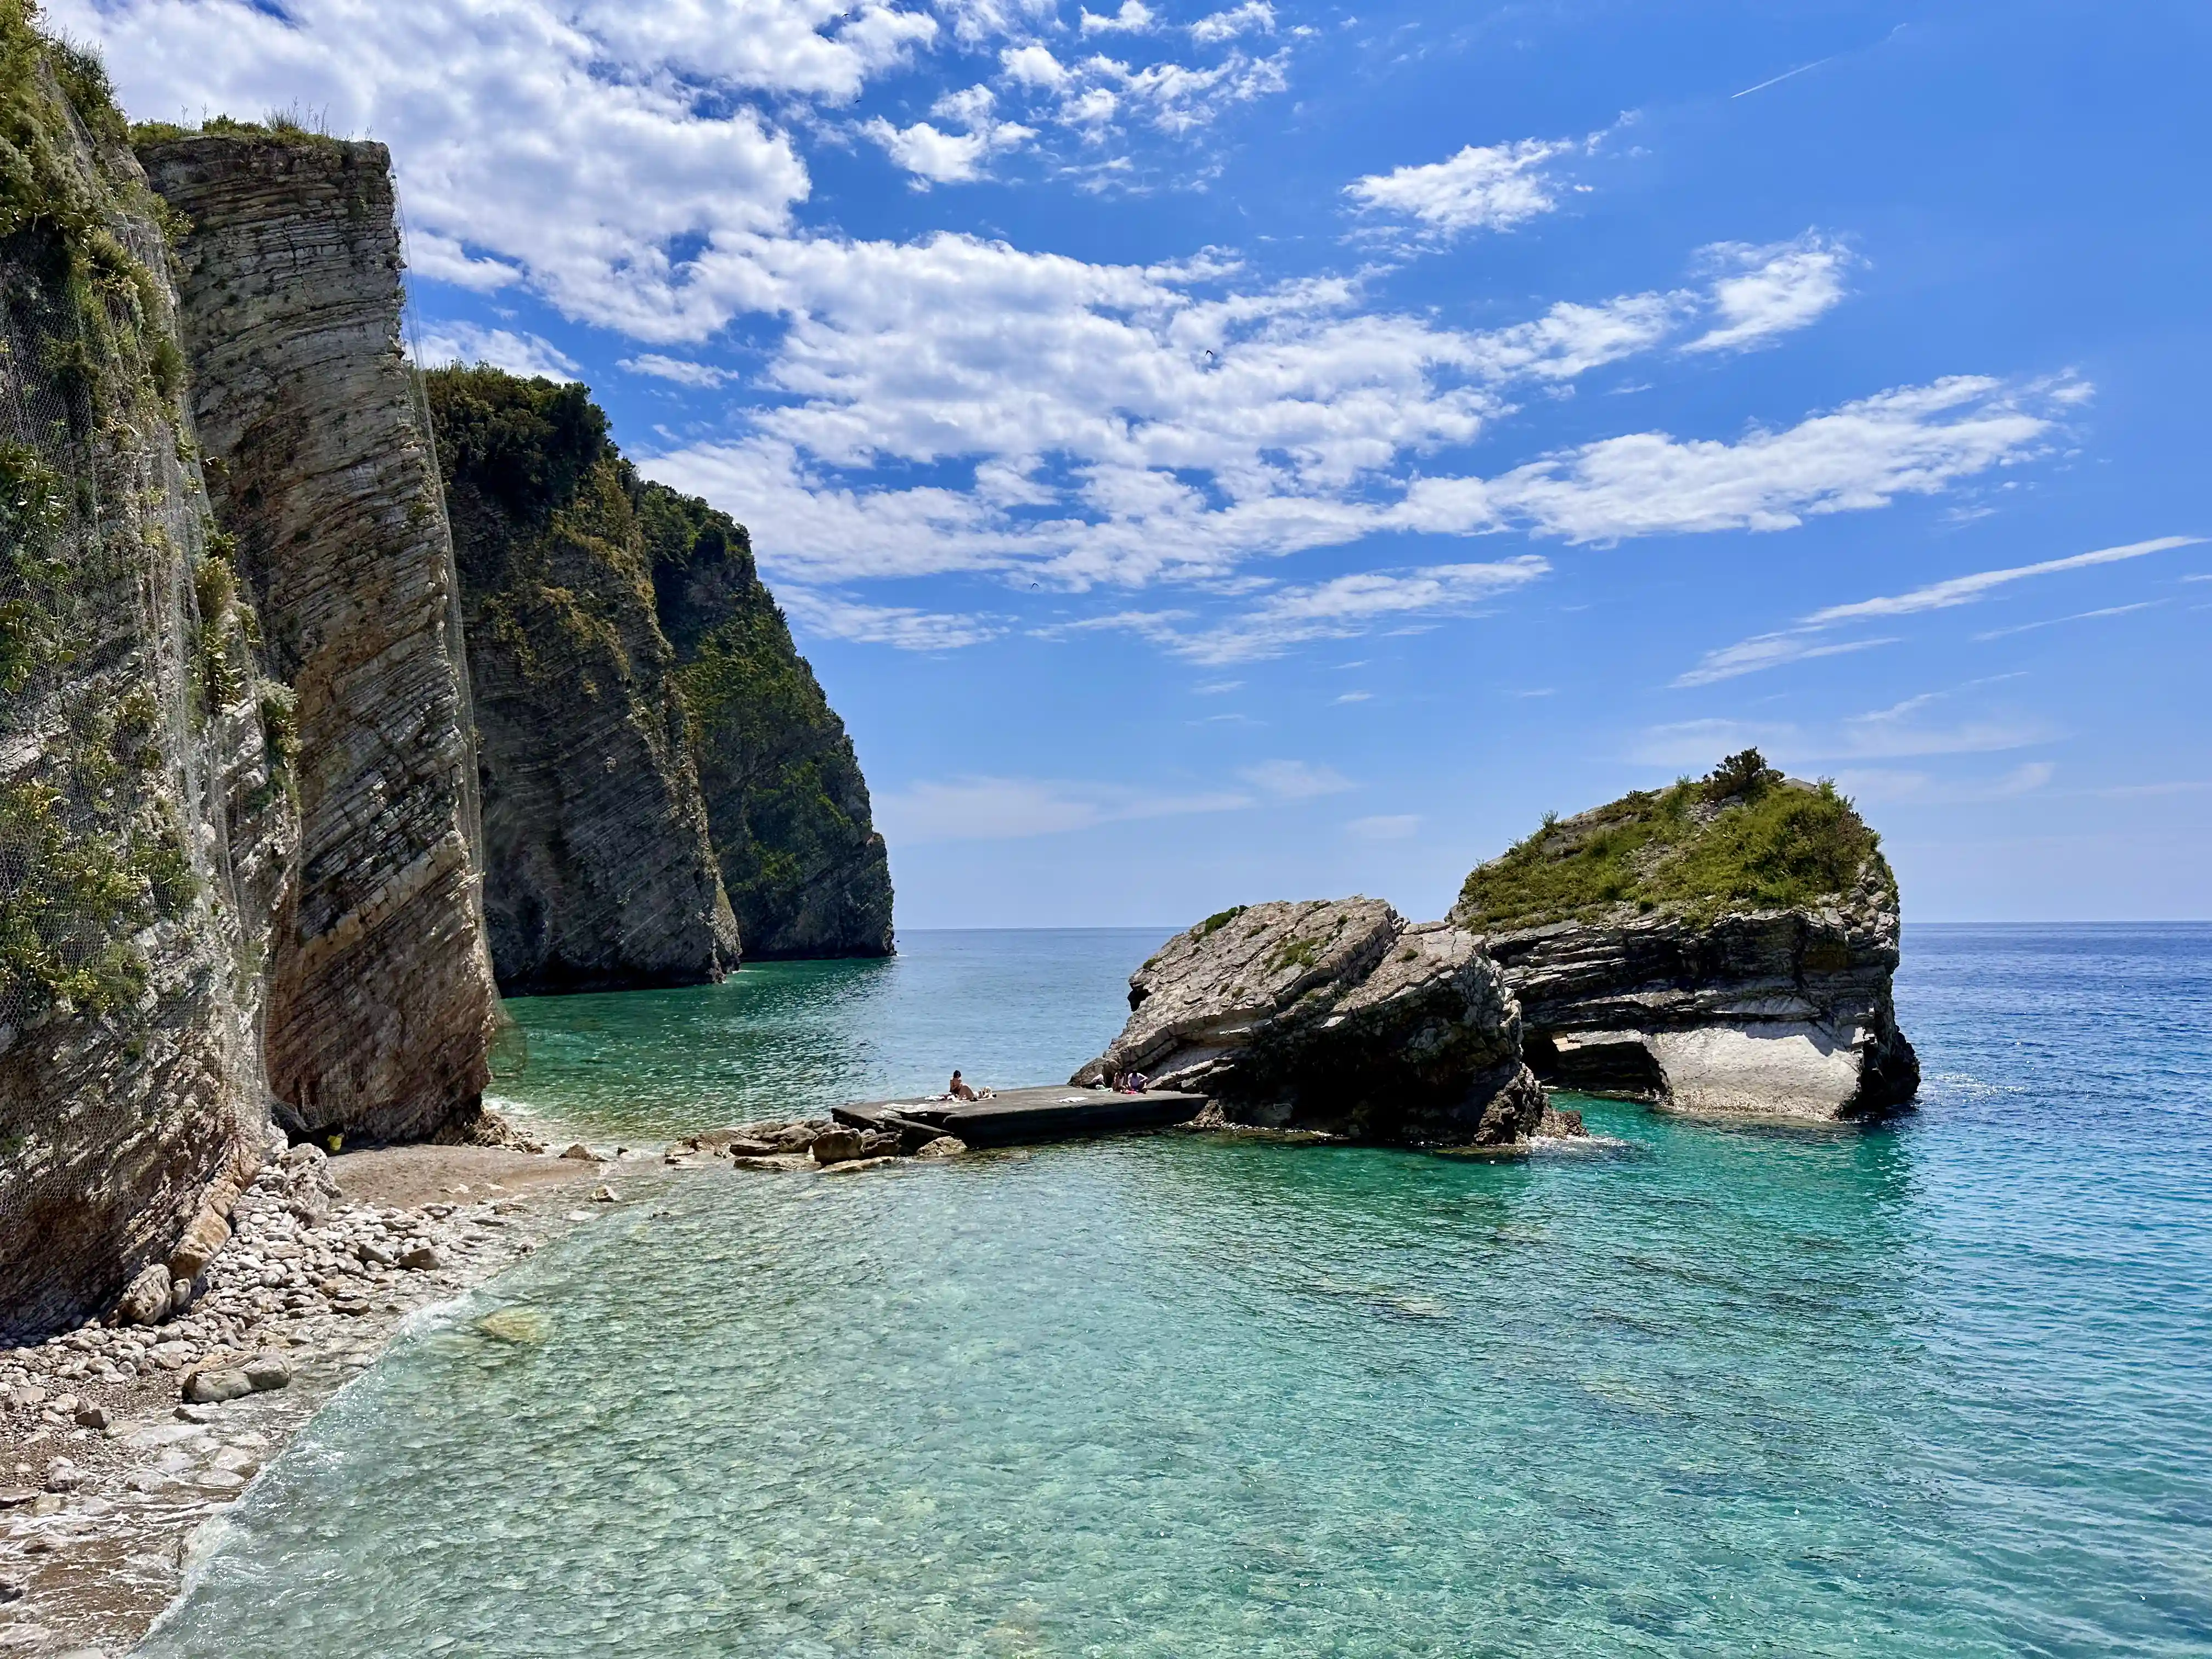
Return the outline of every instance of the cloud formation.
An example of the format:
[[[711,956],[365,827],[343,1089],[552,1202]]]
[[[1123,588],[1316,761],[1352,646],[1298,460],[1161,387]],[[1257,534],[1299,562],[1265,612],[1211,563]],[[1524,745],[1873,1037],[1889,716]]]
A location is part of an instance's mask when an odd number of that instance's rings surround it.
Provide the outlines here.
[[[416,343],[416,353],[424,367],[486,363],[520,376],[568,381],[581,373],[577,362],[548,341],[533,333],[493,328],[463,322],[439,325],[423,332]]]
[[[763,257],[793,319],[764,378],[788,402],[755,415],[750,434],[682,447],[648,464],[654,476],[696,492],[744,503],[764,558],[787,577],[813,582],[1027,567],[1061,587],[1225,577],[1243,562],[1400,530],[1462,535],[1518,529],[1579,542],[1722,528],[1781,529],[1814,514],[1876,507],[1900,494],[1924,493],[2031,452],[2050,424],[2037,392],[1969,377],[1881,394],[1780,431],[1755,429],[1733,442],[1644,433],[1580,447],[1486,479],[1423,459],[1471,443],[1511,410],[1515,386],[1557,385],[1684,337],[1713,314],[1713,290],[1685,289],[1557,304],[1530,321],[1474,332],[1369,309],[1357,282],[1324,277],[1241,290],[1237,264],[1211,256],[1170,267],[1105,266],[945,234],[914,245],[786,240]]]
[[[1961,575],[1897,594],[1830,606],[1811,613],[1787,629],[1759,635],[1710,652],[1674,682],[1678,686],[1704,685],[1803,659],[1843,653],[1894,641],[1896,635],[1838,642],[1822,637],[1836,629],[1866,622],[1880,622],[1977,603],[2004,587],[2035,578],[2128,561],[2204,542],[2204,537],[2169,536],[2118,545],[2058,558]],[[2117,614],[2121,608],[2083,613],[2084,617]],[[1990,639],[2014,630],[1998,630],[1978,637]]]
[[[969,840],[1012,840],[1080,830],[1114,823],[1242,810],[1257,804],[1250,793],[1228,791],[1175,793],[1143,786],[973,775],[943,781],[918,781],[897,790],[875,796],[875,822],[899,846]]]
[[[1709,267],[1721,273],[1712,289],[1717,326],[1683,349],[1692,352],[1747,349],[1771,343],[1783,335],[1809,325],[1844,298],[1844,275],[1852,258],[1843,247],[1809,232],[1792,241],[1760,247],[1740,243],[1716,244],[1704,251]]]
[[[1448,240],[1478,230],[1504,231],[1557,208],[1557,185],[1545,172],[1547,163],[1585,147],[1574,141],[1525,139],[1504,144],[1467,147],[1443,161],[1401,167],[1388,173],[1361,177],[1345,189],[1361,209],[1414,222],[1439,238]]]

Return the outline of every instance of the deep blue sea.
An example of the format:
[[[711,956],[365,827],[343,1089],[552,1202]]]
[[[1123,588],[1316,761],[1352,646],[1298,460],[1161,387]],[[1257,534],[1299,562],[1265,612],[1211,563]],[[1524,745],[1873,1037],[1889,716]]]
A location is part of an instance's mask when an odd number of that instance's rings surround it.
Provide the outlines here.
[[[705,1170],[625,1175],[625,1202],[410,1334],[274,1463],[237,1508],[231,1538],[144,1652],[159,1656],[913,1656],[1247,1659],[1250,1656],[2202,1656],[2212,1652],[2212,927],[1911,927],[1897,1000],[1928,1076],[1918,1112],[1880,1130],[1728,1127],[1589,1102],[1592,1144],[1510,1164],[1167,1134],[828,1178]],[[941,1083],[953,1065],[994,1084],[1058,1079],[1119,1028],[1124,979],[1162,933],[918,933],[892,963],[763,965],[700,991],[513,1002],[532,1058],[505,1093],[605,1138],[647,1138]],[[544,1340],[492,1340],[477,1320],[525,1309]]]

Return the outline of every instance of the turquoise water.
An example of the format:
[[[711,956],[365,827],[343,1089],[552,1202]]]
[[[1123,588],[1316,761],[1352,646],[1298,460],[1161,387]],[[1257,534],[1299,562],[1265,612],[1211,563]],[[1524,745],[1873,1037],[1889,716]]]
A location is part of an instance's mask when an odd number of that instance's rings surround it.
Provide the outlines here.
[[[1911,930],[1899,1000],[1929,1073],[1921,1113],[1875,1133],[1718,1128],[1593,1102],[1601,1145],[1510,1164],[1159,1136],[834,1179],[672,1171],[403,1346],[340,1399],[237,1508],[237,1531],[148,1654],[819,1656],[2198,1655],[2212,1644],[2212,929]],[[714,991],[521,1005],[536,1056],[516,1093],[635,1133],[781,1104],[928,1083],[956,1062],[993,1080],[1061,1074],[1118,1023],[1115,987],[1152,935],[917,936],[901,963],[775,969]],[[471,1322],[509,1304],[543,1310],[542,1346],[492,1343]]]

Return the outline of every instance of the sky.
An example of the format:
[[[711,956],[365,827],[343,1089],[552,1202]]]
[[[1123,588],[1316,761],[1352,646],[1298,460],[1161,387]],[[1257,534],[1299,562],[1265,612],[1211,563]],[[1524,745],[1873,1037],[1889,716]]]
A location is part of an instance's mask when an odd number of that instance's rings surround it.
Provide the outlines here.
[[[406,214],[412,327],[423,355],[586,380],[641,470],[735,514],[857,747],[889,842],[902,927],[1178,925],[1233,902],[1367,892],[1423,918],[1538,821],[1705,769],[1749,743],[1797,775],[1833,777],[1882,834],[1911,921],[2212,917],[2212,413],[2209,10],[2191,0],[2014,4],[1527,0],[1522,3],[940,0],[46,0],[48,25],[100,47],[134,118],[286,112],[391,147]]]

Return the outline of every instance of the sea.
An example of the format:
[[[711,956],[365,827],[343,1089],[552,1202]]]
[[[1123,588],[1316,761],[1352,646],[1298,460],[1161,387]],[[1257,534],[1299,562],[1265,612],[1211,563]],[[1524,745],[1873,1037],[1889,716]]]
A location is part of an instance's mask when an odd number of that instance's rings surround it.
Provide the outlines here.
[[[544,1656],[1218,1659],[1389,1656],[2203,1656],[2212,1652],[2212,926],[1909,927],[1896,1001],[1926,1070],[1918,1110],[1881,1128],[1787,1128],[1692,1121],[1618,1102],[1581,1101],[1592,1135],[1510,1162],[1180,1134],[1118,1139],[825,1178],[641,1164],[622,1174],[623,1196],[503,1277],[416,1323],[263,1473],[144,1653],[152,1656]],[[596,1141],[644,1146],[699,1128],[971,1079],[1004,1085],[1061,1079],[1120,1027],[1127,975],[1167,933],[1167,930],[913,933],[891,961],[749,965],[720,988],[517,1001],[500,1092]]]

